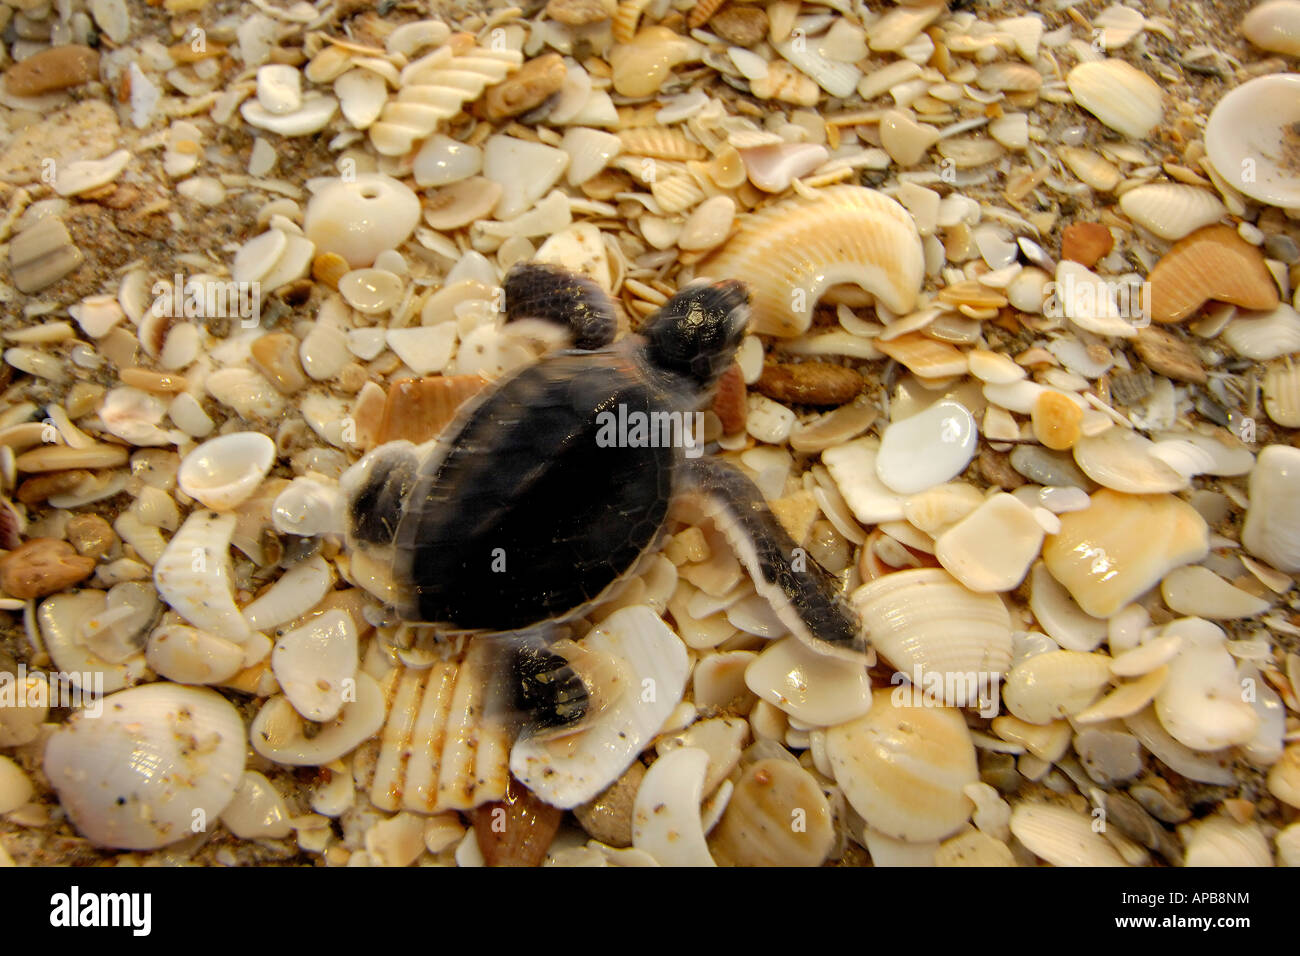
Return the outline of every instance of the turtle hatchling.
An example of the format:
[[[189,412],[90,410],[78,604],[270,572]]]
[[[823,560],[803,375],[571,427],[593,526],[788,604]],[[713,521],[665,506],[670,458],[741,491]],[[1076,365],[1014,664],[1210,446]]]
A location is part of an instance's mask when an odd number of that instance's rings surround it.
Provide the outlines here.
[[[506,375],[469,401],[442,434],[421,446],[400,440],[377,446],[341,477],[348,545],[390,568],[396,615],[403,621],[435,626],[437,632],[506,635],[506,705],[521,717],[521,732],[537,733],[576,726],[597,697],[572,660],[547,648],[564,624],[615,595],[642,557],[660,544],[673,498],[691,494],[724,535],[761,594],[792,633],[819,652],[864,661],[865,642],[858,619],[842,598],[836,578],[803,553],[767,508],[759,489],[742,473],[703,453],[702,437],[688,425],[730,363],[747,327],[749,295],[735,280],[687,285],[644,322],[638,333],[615,341],[614,303],[596,283],[553,266],[525,262],[511,269],[504,284],[506,321],[533,320],[566,330],[568,346]]]

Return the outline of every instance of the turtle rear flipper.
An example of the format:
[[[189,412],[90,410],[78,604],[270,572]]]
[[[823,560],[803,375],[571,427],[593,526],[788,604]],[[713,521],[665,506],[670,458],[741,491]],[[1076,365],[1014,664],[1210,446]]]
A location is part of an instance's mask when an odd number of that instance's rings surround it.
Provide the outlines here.
[[[834,577],[802,550],[773,516],[757,487],[744,474],[721,462],[704,458],[683,461],[683,490],[699,498],[705,514],[712,518],[753,580],[758,593],[769,602],[780,620],[803,642],[820,653],[858,662],[866,661],[866,644],[860,620],[842,597]]]
[[[504,283],[506,323],[527,319],[540,320],[566,329],[571,337],[573,348],[588,351],[600,349],[612,342],[617,329],[615,306],[609,295],[590,279],[550,264],[524,261],[513,266],[506,275]]]

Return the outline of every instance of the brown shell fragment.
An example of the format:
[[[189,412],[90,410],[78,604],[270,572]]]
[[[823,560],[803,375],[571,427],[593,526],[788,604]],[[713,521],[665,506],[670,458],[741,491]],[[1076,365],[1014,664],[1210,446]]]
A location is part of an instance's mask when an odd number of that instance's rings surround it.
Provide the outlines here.
[[[1134,350],[1149,369],[1173,380],[1195,384],[1205,384],[1207,380],[1206,369],[1189,343],[1168,331],[1154,327],[1148,327],[1140,330],[1133,344]]]
[[[1220,223],[1199,229],[1178,242],[1162,257],[1149,274],[1150,302],[1153,320],[1160,323],[1180,322],[1194,314],[1209,300],[1223,301],[1251,310],[1273,309],[1280,303],[1277,287],[1265,264],[1261,251],[1240,237],[1232,227]]]
[[[34,538],[0,558],[0,587],[6,594],[22,600],[40,597],[60,591],[87,578],[95,571],[96,559],[77,554],[73,547],[65,541],[51,538]]]
[[[645,765],[635,760],[616,781],[587,803],[575,807],[573,811],[578,822],[586,833],[594,839],[613,847],[629,847],[632,843],[632,823],[634,800],[646,772]]]
[[[70,44],[50,48],[35,54],[10,67],[5,74],[5,87],[10,94],[24,97],[35,96],[83,84],[98,77],[99,53],[93,49],[84,45]]]
[[[748,410],[747,405],[747,391],[742,372],[738,364],[734,363],[722,375],[717,384],[712,405],[712,409],[721,421],[724,434],[735,434],[744,429]]]
[[[611,18],[618,6],[614,0],[550,0],[545,9],[546,15],[553,20],[567,25],[578,26],[600,22]]]
[[[1062,258],[1071,260],[1090,268],[1110,252],[1114,244],[1114,239],[1109,229],[1100,223],[1084,222],[1077,222],[1069,225],[1062,231],[1061,252]]]
[[[516,780],[510,778],[504,800],[482,804],[469,812],[478,845],[487,867],[531,867],[540,865],[557,831],[564,812],[543,802]]]
[[[250,346],[252,364],[283,394],[292,394],[307,384],[307,379],[302,369],[299,357],[299,341],[294,335],[287,333],[271,333],[259,337]]]
[[[487,384],[487,379],[479,375],[462,375],[458,376],[431,376],[419,379],[405,379],[394,382],[390,387],[378,439],[379,443],[408,439],[417,445],[437,436],[454,418],[461,405]]]
[[[825,861],[834,843],[835,831],[829,804],[814,778],[800,766],[787,760],[770,758],[752,764],[737,783],[726,811],[710,839],[711,852],[720,864],[738,866],[819,866]]]
[[[482,104],[488,119],[495,121],[520,115],[538,107],[562,87],[568,70],[560,54],[552,52],[525,62],[516,72],[500,83],[487,90]]]
[[[72,493],[85,482],[93,478],[93,473],[83,468],[43,473],[26,479],[16,488],[15,495],[18,501],[26,505],[38,504],[52,497]]]
[[[865,381],[857,371],[830,363],[813,361],[795,364],[766,364],[755,388],[762,394],[779,402],[819,406],[840,406],[850,401],[862,391]]]

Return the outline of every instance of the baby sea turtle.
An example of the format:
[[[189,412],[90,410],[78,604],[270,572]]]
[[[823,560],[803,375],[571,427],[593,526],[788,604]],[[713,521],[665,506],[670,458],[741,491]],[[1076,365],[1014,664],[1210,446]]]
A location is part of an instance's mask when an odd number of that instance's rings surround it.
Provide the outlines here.
[[[350,547],[368,552],[391,568],[398,617],[449,632],[508,634],[509,700],[532,731],[570,726],[584,715],[592,696],[567,659],[546,650],[546,634],[612,596],[642,555],[659,544],[671,502],[676,495],[693,494],[730,543],[758,589],[792,633],[820,652],[863,661],[865,645],[857,617],[842,598],[835,578],[801,550],[769,511],[759,490],[743,473],[702,454],[701,437],[688,425],[733,357],[747,325],[749,295],[736,280],[686,286],[645,321],[639,332],[613,343],[616,325],[613,301],[594,282],[552,266],[526,262],[511,269],[504,284],[506,321],[539,320],[567,329],[572,346],[506,375],[470,401],[437,439],[420,446],[404,441],[381,444],[342,477]]]

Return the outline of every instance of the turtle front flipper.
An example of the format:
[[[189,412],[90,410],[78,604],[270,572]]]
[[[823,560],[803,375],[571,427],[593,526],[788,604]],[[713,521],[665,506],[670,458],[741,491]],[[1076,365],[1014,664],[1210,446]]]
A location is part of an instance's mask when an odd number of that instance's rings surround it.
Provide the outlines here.
[[[504,283],[504,301],[507,323],[525,319],[541,320],[568,329],[574,348],[587,351],[601,349],[612,342],[617,329],[615,306],[609,295],[592,280],[554,265],[524,261],[513,266],[506,275]]]
[[[480,637],[475,639],[490,641],[495,652],[492,658],[492,687],[487,704],[490,714],[516,730],[521,738],[556,737],[575,732],[591,717],[598,713],[628,681],[618,662],[566,638],[555,639],[562,629],[554,625],[544,624],[528,630]]]
[[[866,661],[866,641],[859,618],[842,597],[834,577],[798,546],[769,510],[760,491],[745,475],[722,462],[704,458],[683,461],[684,491],[698,497],[705,513],[712,518],[754,581],[757,592],[771,604],[779,619],[803,642],[818,652],[857,662]]]

